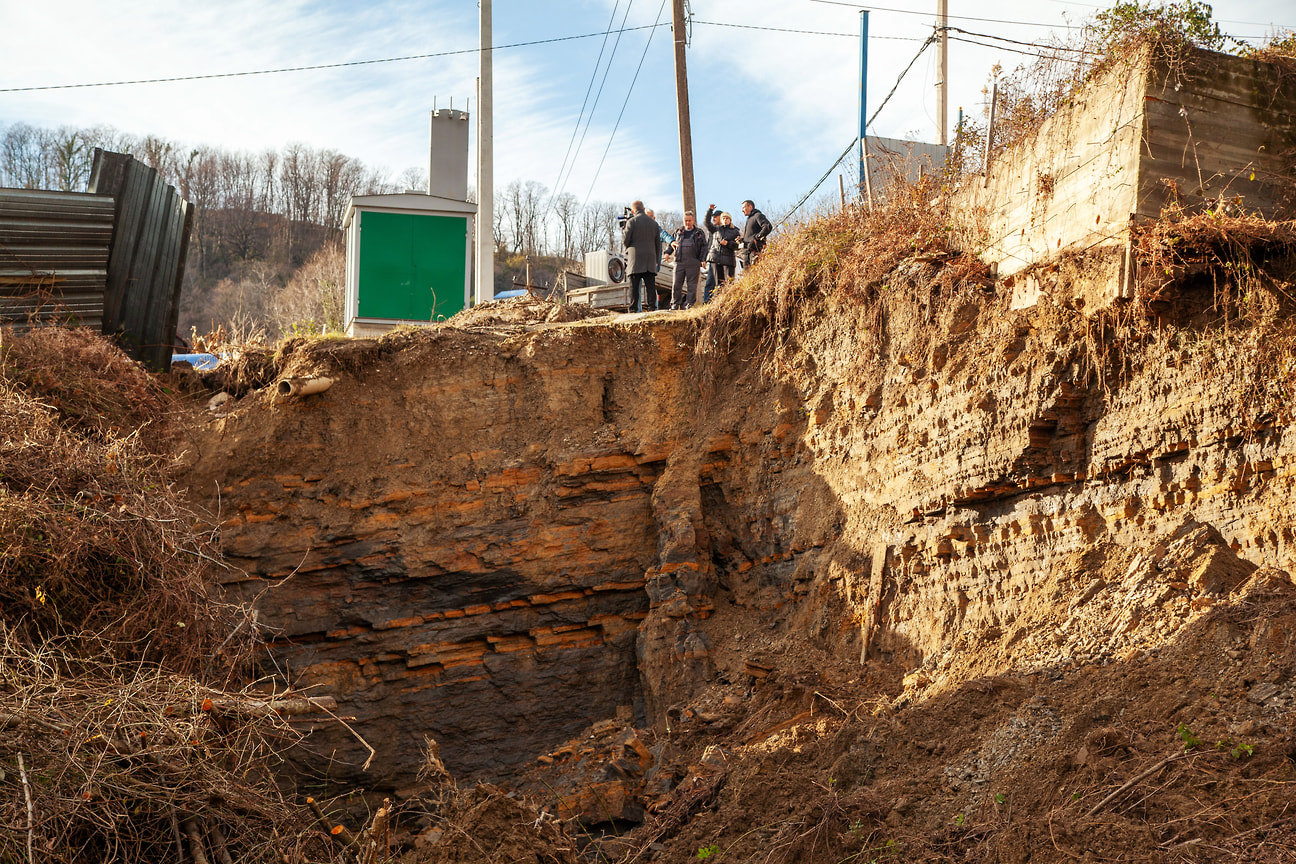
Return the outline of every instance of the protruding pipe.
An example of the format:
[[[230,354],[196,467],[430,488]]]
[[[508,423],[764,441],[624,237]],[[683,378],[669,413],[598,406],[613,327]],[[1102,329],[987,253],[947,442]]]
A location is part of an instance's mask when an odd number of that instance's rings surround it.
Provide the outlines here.
[[[326,377],[299,377],[295,378],[286,378],[279,381],[277,387],[278,395],[286,397],[297,396],[305,396],[324,392],[334,383],[333,379]]]

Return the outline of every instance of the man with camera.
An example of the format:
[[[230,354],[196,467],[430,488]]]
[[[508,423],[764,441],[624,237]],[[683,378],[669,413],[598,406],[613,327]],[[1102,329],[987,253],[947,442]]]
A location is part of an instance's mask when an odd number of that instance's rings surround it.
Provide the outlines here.
[[[746,218],[740,239],[738,257],[743,266],[744,270],[754,265],[765,246],[767,237],[773,231],[773,226],[765,215],[756,208],[753,201],[747,200],[742,203],[742,211]]]
[[[622,232],[627,258],[627,270],[630,275],[630,300],[628,312],[641,312],[641,297],[646,304],[648,311],[656,311],[658,306],[655,285],[655,278],[662,252],[661,230],[657,222],[645,213],[643,201],[634,201],[628,211]],[[641,286],[644,290],[641,296]]]

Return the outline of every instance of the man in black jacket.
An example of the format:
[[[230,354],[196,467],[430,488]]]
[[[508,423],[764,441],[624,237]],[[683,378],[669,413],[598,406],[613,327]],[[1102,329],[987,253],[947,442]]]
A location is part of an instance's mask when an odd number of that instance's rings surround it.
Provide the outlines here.
[[[739,255],[739,259],[745,269],[755,264],[766,244],[766,239],[774,228],[766,216],[756,208],[753,201],[747,200],[742,203],[742,211],[746,219],[742,231]]]
[[[634,201],[631,206],[632,216],[623,227],[623,240],[627,256],[627,270],[630,275],[630,299],[628,312],[640,312],[642,298],[649,311],[657,311],[657,296],[654,286],[655,278],[662,252],[662,241],[658,224],[644,212],[643,201]]]
[[[702,264],[707,255],[708,239],[706,233],[696,225],[695,213],[688,211],[684,215],[685,224],[675,235],[672,247],[675,257],[674,273],[671,309],[686,309],[695,305],[697,298],[697,290]]]

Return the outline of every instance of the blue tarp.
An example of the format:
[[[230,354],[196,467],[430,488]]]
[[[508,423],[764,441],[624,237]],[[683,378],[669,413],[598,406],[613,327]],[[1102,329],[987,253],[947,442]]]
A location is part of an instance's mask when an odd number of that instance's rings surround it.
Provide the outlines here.
[[[220,358],[216,355],[208,353],[192,353],[188,354],[173,354],[171,360],[172,364],[184,362],[190,364],[195,370],[202,371],[210,370],[216,368],[220,362]]]

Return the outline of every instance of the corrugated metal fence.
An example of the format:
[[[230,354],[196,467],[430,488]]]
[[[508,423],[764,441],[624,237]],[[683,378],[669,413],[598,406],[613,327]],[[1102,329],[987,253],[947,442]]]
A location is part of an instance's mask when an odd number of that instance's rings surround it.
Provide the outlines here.
[[[112,196],[116,206],[113,237],[105,293],[103,332],[117,335],[124,349],[154,369],[168,370],[173,347],[186,254],[193,215],[193,206],[179,197],[174,188],[161,180],[155,170],[129,156],[97,149],[89,187],[91,194]]]
[[[124,350],[157,371],[169,368],[178,314],[178,305],[194,208],[158,177],[156,171],[126,155],[97,150],[88,194],[0,189],[0,323],[21,327],[53,323],[89,326],[116,337]]]
[[[0,323],[23,326],[32,322],[69,324],[102,329],[110,245],[113,233],[114,209],[112,200],[79,193],[0,189]]]

